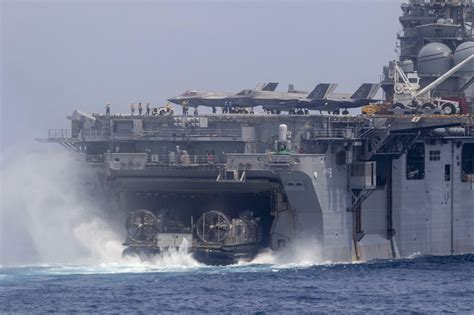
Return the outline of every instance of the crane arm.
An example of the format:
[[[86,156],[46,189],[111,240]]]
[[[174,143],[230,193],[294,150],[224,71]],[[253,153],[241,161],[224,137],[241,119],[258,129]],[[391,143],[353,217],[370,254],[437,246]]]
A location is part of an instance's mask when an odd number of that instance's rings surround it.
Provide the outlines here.
[[[416,94],[416,97],[419,97],[430,92],[430,91],[434,89],[440,85],[447,79],[456,72],[469,62],[473,60],[474,60],[474,54],[472,54],[464,60],[441,76],[430,84],[421,90]]]
[[[404,83],[407,88],[409,89],[410,93],[414,98],[416,93],[416,92],[412,87],[407,76],[401,68],[397,61],[396,63],[395,61],[395,68],[396,72],[400,77]],[[399,82],[395,82],[396,85]],[[398,81],[396,78],[395,81]]]

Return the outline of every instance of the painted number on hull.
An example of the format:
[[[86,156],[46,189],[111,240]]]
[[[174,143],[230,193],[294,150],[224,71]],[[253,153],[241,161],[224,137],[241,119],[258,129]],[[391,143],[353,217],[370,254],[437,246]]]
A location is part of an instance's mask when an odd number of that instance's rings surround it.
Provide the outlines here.
[[[329,176],[329,178],[332,178],[332,173],[333,169],[331,168],[325,168],[324,167],[323,172],[325,175]]]

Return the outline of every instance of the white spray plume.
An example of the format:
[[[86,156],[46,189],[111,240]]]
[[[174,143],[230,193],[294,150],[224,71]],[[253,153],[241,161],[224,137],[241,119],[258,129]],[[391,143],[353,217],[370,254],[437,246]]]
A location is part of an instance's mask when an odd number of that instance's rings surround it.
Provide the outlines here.
[[[36,264],[58,265],[58,272],[130,272],[170,270],[201,266],[192,257],[188,250],[189,244],[184,244],[177,250],[172,250],[144,262],[137,257],[122,258],[121,254],[123,249],[122,243],[125,237],[125,229],[123,220],[111,220],[117,216],[101,209],[101,200],[100,186],[95,173],[91,168],[75,159],[73,155],[65,152],[48,151],[44,152],[21,154],[15,151],[15,157],[10,153],[8,161],[4,162],[1,170],[2,190],[0,225],[0,265],[13,265]],[[91,191],[99,192],[91,195]]]
[[[153,256],[155,257],[150,257],[144,261],[136,256],[127,256],[124,260],[127,265],[140,270],[143,268],[148,269],[154,271],[162,271],[186,269],[190,267],[196,267],[203,266],[192,257],[192,253],[190,251],[190,245],[186,239],[183,240],[179,248],[171,248],[164,251],[159,255]]]
[[[10,265],[30,263],[89,263],[119,259],[121,252],[120,236],[113,232],[106,217],[97,206],[97,201],[88,194],[88,190],[97,186],[97,178],[91,170],[76,160],[70,153],[49,151],[28,154],[15,152],[15,157],[9,156],[9,160],[2,165],[2,184],[0,248],[0,264]]]
[[[286,248],[275,251],[268,249],[262,252],[251,261],[251,264],[267,264],[284,268],[296,266],[299,267],[304,267],[330,263],[323,258],[323,252],[319,243],[315,240],[298,240],[289,244]]]

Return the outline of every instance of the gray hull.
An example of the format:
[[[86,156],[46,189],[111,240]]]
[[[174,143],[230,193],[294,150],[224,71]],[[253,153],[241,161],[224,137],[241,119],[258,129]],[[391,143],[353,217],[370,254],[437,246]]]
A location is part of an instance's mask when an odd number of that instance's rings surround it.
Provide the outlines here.
[[[348,261],[399,257],[414,254],[444,255],[474,252],[474,177],[473,156],[474,147],[473,126],[467,116],[423,117],[414,121],[412,117],[373,117],[241,115],[214,115],[195,117],[158,116],[154,117],[107,117],[96,115],[90,129],[83,128],[88,117],[77,113],[72,117],[72,131],[62,134],[52,131],[45,141],[58,142],[76,152],[97,171],[114,210],[125,218],[128,213],[143,208],[157,212],[166,208],[173,218],[191,231],[194,246],[206,246],[197,244],[193,222],[206,211],[217,210],[227,213],[230,218],[236,218],[240,210],[252,211],[261,221],[260,249],[269,248],[277,251],[300,244],[309,252],[318,253],[323,260]],[[287,126],[289,138],[281,141],[280,125]],[[153,238],[145,246],[159,246]],[[281,143],[285,145],[285,151],[279,151]]]

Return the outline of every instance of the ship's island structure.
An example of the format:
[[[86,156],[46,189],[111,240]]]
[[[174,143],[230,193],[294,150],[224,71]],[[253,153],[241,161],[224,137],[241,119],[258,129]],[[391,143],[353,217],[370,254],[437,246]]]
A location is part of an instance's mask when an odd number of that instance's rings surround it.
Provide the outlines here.
[[[303,243],[307,252],[317,251],[325,260],[349,261],[404,257],[411,254],[446,255],[474,252],[474,122],[473,109],[474,39],[472,30],[474,11],[472,0],[411,0],[401,6],[399,45],[399,59],[384,66],[382,82],[373,84],[365,83],[352,95],[335,93],[335,83],[321,83],[311,92],[296,91],[291,85],[288,92],[275,92],[276,82],[234,94],[214,92],[190,91],[169,100],[182,106],[183,114],[173,111],[170,106],[153,109],[142,115],[90,114],[76,111],[70,116],[71,130],[50,130],[45,142],[56,142],[75,153],[96,171],[111,211],[123,219],[124,254],[145,257],[185,245],[198,261],[209,264],[228,264],[251,259],[261,251],[270,248],[276,252]],[[361,115],[349,115],[348,108],[363,107]],[[200,105],[212,108],[209,114],[198,114]],[[380,86],[385,98],[379,101],[374,98]]]

